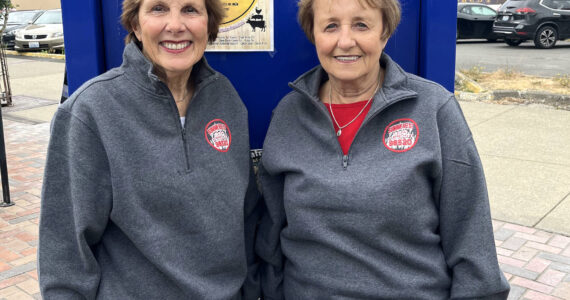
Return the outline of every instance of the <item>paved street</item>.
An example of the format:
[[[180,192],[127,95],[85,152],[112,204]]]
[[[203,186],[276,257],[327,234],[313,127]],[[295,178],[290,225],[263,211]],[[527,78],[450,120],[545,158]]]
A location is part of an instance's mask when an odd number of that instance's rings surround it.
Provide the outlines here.
[[[501,105],[477,102],[460,102],[470,125],[483,162],[487,178],[498,257],[501,267],[512,286],[510,299],[570,299],[570,134],[570,111],[562,111],[540,106]],[[36,88],[46,87],[44,93],[28,95],[34,91],[33,87],[20,89],[14,100],[14,107],[2,108],[3,113],[11,196],[16,205],[8,208],[0,208],[0,299],[40,299],[36,272],[38,224],[42,178],[49,132],[49,122],[59,96],[63,72],[61,62],[37,61],[31,60],[25,61],[11,57],[8,61],[9,67],[20,64],[32,69],[61,70],[46,77],[46,81],[37,83]],[[25,81],[25,76],[13,79]]]
[[[532,41],[527,41],[516,47],[512,47],[507,45],[503,42],[490,43],[485,40],[459,40],[456,45],[456,70],[463,69],[468,69],[474,66],[483,67],[485,71],[494,71],[501,68],[505,69],[508,68],[512,71],[519,71],[525,74],[541,76],[554,76],[562,74],[570,74],[570,41],[559,41],[554,49],[535,49]]]

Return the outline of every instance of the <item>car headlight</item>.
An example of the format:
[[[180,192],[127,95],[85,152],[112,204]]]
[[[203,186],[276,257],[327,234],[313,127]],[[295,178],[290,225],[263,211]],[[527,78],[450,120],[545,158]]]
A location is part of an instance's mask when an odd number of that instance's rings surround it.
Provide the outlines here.
[[[24,36],[22,32],[20,31],[16,31],[16,32],[15,34],[17,39],[23,39],[23,35]]]
[[[63,37],[63,32],[55,32],[57,33],[53,33],[52,36],[53,38],[62,37]]]

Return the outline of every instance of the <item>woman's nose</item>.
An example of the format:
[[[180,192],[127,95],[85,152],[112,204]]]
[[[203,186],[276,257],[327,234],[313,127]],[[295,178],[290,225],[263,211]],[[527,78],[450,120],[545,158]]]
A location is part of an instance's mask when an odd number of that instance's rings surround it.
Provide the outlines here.
[[[177,33],[183,31],[185,27],[184,24],[181,14],[176,12],[171,12],[168,17],[166,26],[166,30],[173,33]]]
[[[355,42],[350,26],[343,26],[340,31],[340,34],[338,42],[338,47],[342,49],[348,49],[355,46]]]

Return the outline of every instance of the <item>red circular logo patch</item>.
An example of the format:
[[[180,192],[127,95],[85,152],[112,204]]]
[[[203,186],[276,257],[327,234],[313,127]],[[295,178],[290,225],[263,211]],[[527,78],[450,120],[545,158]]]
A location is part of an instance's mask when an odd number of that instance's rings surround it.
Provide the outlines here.
[[[397,119],[389,124],[384,131],[383,138],[383,142],[386,148],[391,151],[399,153],[407,151],[411,149],[416,145],[419,135],[419,130],[417,125],[415,121],[411,119]]]
[[[208,143],[215,149],[221,152],[227,152],[231,144],[231,133],[229,128],[223,120],[219,119],[214,119],[207,124],[205,130],[205,136]]]

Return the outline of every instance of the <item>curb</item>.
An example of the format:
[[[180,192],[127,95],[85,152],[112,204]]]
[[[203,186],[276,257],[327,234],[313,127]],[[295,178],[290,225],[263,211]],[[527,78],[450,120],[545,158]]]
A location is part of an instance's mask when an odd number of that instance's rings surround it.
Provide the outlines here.
[[[570,95],[555,94],[543,91],[528,91],[506,90],[497,90],[488,92],[478,93],[464,92],[456,91],[455,95],[458,100],[475,102],[476,101],[499,101],[504,99],[508,100],[513,98],[525,100],[525,104],[541,104],[555,107],[559,109],[570,110]]]
[[[455,94],[458,100],[475,101],[495,100],[499,100],[507,98],[516,98],[528,100],[539,100],[543,102],[568,102],[570,105],[570,95],[559,94],[555,94],[543,91],[528,91],[506,90],[498,90],[494,91],[491,91],[479,93],[466,92],[460,91],[456,91]]]
[[[63,54],[54,54],[39,52],[20,52],[13,50],[5,50],[6,55],[22,56],[31,57],[47,58],[54,59],[65,60],[65,55]]]

